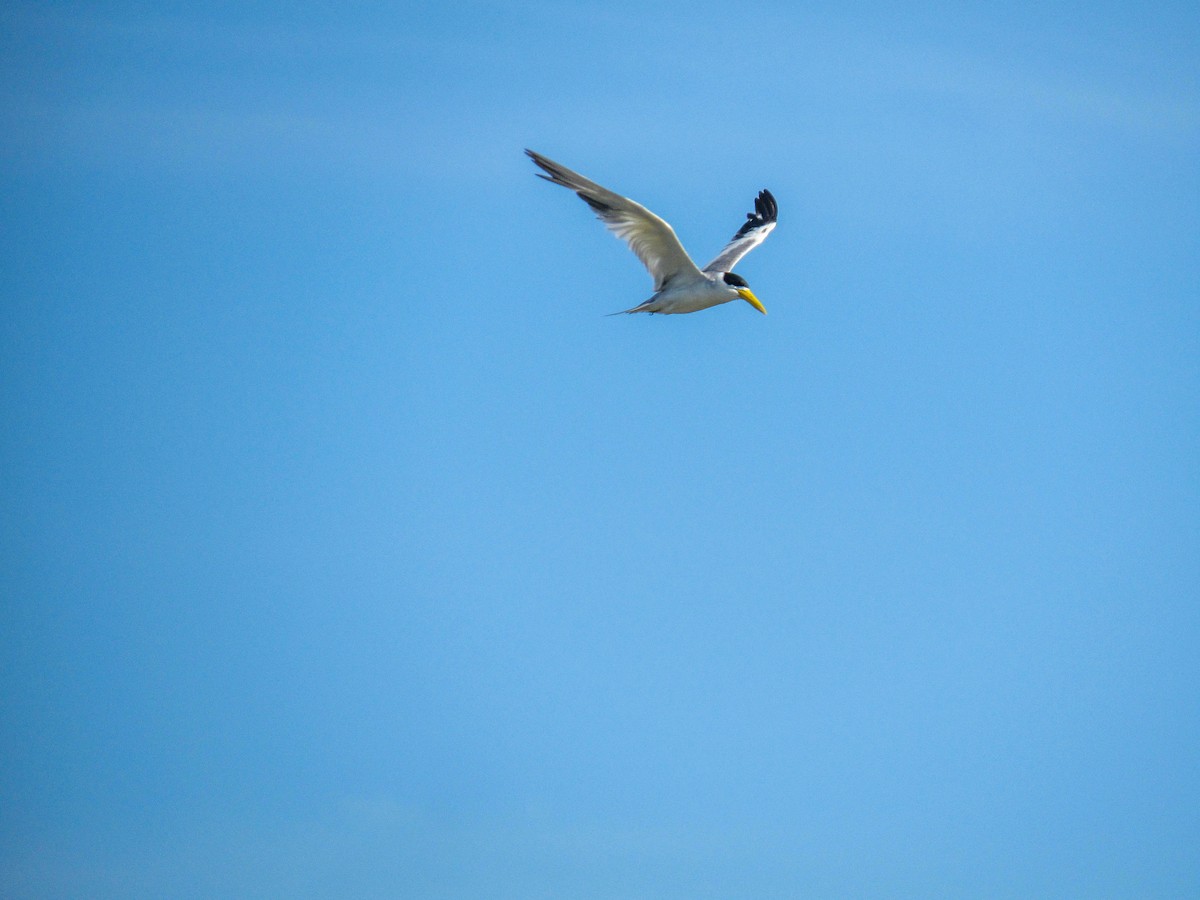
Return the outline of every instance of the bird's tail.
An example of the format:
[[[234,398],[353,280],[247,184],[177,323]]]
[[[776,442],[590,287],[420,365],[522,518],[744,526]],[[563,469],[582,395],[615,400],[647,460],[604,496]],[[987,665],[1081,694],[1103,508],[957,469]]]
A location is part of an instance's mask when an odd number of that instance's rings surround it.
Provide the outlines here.
[[[651,298],[632,308],[611,313],[605,315],[612,316],[645,312],[653,314],[648,308],[655,298]]]

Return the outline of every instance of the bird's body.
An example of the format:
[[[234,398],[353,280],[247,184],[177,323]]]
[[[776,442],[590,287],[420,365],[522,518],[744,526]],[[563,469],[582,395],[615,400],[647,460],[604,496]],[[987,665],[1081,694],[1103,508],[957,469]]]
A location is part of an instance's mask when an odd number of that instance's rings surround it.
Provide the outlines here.
[[[669,282],[667,286],[639,305],[621,312],[626,313],[646,312],[651,313],[676,314],[696,312],[737,299],[741,296],[733,287],[711,277],[704,277],[700,279],[692,279]]]
[[[654,294],[647,301],[621,312],[674,314],[695,312],[737,299],[744,299],[762,313],[767,312],[741,277],[732,273],[733,266],[748,252],[763,241],[776,225],[777,205],[769,191],[761,191],[755,201],[755,210],[717,257],[702,269],[691,260],[669,224],[642,206],[599,185],[539,154],[526,149],[526,154],[547,174],[540,177],[572,190],[591,207],[610,230],[626,241],[654,278]]]

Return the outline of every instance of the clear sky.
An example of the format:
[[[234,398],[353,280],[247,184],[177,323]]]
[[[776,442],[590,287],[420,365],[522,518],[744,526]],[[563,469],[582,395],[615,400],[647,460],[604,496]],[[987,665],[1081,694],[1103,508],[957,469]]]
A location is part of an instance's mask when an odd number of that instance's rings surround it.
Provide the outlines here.
[[[0,369],[2,373],[0,894],[6,897],[1179,897],[1200,894],[1200,15],[1196,3],[791,4],[787,3],[16,3],[0,11]],[[703,262],[724,245],[764,186],[781,207],[775,234],[739,266],[770,315],[738,302],[689,316],[605,317],[650,295],[647,273],[572,194],[534,178],[529,146],[652,208]]]

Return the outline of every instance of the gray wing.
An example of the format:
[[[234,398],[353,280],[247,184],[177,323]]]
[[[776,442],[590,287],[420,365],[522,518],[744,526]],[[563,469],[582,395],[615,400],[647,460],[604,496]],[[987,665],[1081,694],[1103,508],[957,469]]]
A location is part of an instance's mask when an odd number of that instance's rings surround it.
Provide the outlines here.
[[[747,220],[717,257],[704,267],[705,273],[726,272],[731,271],[736,263],[751,250],[763,242],[776,225],[777,215],[777,204],[771,193],[765,189],[760,192],[755,200],[755,212],[747,214]]]
[[[657,292],[672,278],[682,274],[702,278],[700,271],[688,255],[669,224],[636,202],[610,191],[563,166],[527,148],[524,152],[547,174],[540,177],[572,190],[594,210],[601,221],[618,237],[624,240],[654,278],[654,288]]]

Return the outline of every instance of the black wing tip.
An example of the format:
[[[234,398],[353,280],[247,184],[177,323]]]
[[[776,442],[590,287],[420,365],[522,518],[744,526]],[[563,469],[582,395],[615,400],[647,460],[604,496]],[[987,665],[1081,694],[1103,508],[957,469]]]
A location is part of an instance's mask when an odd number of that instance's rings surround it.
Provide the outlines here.
[[[747,214],[747,220],[734,235],[735,239],[743,236],[752,230],[767,224],[776,222],[778,210],[777,202],[768,189],[762,189],[754,200],[755,211]]]
[[[562,168],[547,158],[527,148],[523,151],[538,166],[547,174],[535,173],[539,177],[552,183],[571,189],[600,216],[613,212],[613,207],[602,201],[589,196],[563,174]]]
[[[535,162],[536,164],[541,165],[549,160],[541,154],[526,147],[524,150],[525,155]]]
[[[759,193],[755,201],[755,208],[758,215],[765,222],[772,222],[777,220],[778,205],[775,199],[769,190],[763,189]]]
[[[547,158],[527,148],[523,151],[535,164],[551,176],[548,180],[556,180],[557,176],[554,163]],[[544,175],[540,177],[548,177]]]
[[[569,176],[560,165],[536,152],[525,148],[525,154],[546,174],[536,173],[539,177],[558,185],[576,190]]]

